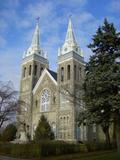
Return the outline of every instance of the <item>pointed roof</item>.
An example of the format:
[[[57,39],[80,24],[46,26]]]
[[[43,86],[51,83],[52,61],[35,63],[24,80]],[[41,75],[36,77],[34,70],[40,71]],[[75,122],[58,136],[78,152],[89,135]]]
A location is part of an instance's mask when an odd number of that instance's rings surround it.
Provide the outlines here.
[[[39,50],[39,44],[40,46],[39,41],[39,24],[37,22],[36,26],[33,36],[32,40],[31,47],[34,47]]]
[[[72,44],[76,45],[77,44],[75,38],[73,28],[71,17],[69,19],[68,27],[65,40],[65,43]]]
[[[40,39],[39,41],[40,37],[39,39],[40,35],[39,26],[39,21],[37,21],[37,22],[34,33],[32,38],[32,42],[30,46],[24,54],[23,57],[24,58],[30,55],[36,54],[43,57],[47,59],[47,56],[40,47]]]
[[[70,16],[69,20],[68,27],[66,35],[65,41],[61,48],[58,49],[58,56],[64,55],[71,52],[75,52],[76,53],[82,57],[83,57],[83,55],[82,51],[80,47],[77,43],[77,41],[76,41],[74,32],[71,18]]]

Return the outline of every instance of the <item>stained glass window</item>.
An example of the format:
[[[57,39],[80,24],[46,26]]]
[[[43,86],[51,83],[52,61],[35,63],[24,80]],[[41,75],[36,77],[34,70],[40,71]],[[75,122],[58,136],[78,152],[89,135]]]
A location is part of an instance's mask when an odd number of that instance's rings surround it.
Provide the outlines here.
[[[42,112],[49,111],[50,97],[50,91],[46,89],[44,90],[43,91],[41,97],[41,110]]]

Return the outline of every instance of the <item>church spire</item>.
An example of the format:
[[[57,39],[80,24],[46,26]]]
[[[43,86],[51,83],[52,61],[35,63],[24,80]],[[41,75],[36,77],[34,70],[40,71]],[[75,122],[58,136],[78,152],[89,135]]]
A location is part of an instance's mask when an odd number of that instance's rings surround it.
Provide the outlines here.
[[[40,46],[40,39],[39,41],[40,37],[39,39],[40,34],[39,27],[39,18],[38,16],[37,21],[34,33],[32,39],[31,45],[30,46],[24,54],[23,57],[24,58],[28,56],[36,54],[45,58],[47,58],[47,56],[43,51]]]
[[[39,41],[39,20],[38,18],[35,30],[33,36],[31,46],[32,47],[36,48],[34,49],[39,49],[39,44],[40,46]]]
[[[67,32],[66,34],[65,41],[62,47],[58,49],[58,56],[63,55],[70,52],[73,52],[78,54],[82,57],[83,57],[83,53],[76,41],[74,33],[73,28],[71,17],[69,17],[69,20]]]
[[[72,19],[71,21],[71,17],[70,15],[69,20],[68,27],[65,40],[65,43],[76,45],[76,42],[73,30]]]

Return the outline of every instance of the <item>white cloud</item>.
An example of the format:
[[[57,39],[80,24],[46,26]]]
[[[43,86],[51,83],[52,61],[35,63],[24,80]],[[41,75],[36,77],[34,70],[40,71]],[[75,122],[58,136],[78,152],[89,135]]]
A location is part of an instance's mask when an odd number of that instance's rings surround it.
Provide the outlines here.
[[[95,20],[95,17],[90,13],[85,11],[80,14],[74,15],[74,17],[77,23],[79,24],[83,24],[87,22],[89,22]]]
[[[0,12],[0,18],[1,16],[0,23],[0,31],[2,31],[4,29],[8,29],[12,26],[13,28],[16,27],[20,29],[23,28],[29,28],[31,26],[31,22],[30,21],[28,17],[27,19],[27,16],[22,17],[17,11],[15,8],[3,8]]]
[[[11,48],[7,49],[5,51],[5,49],[0,51],[1,58],[0,59],[0,64],[1,68],[0,73],[0,77],[1,81],[7,81],[11,80],[13,83],[16,89],[20,88],[19,87],[20,73],[20,67],[21,57],[20,59],[21,55],[19,54],[21,51],[22,50],[15,48]]]
[[[4,0],[3,2],[3,6],[7,8],[15,8],[19,6],[20,4],[20,0]]]
[[[17,25],[21,28],[29,28],[31,25],[30,21],[23,19],[18,20],[21,22]]]
[[[29,4],[26,9],[25,13],[29,15],[27,16],[30,16],[30,18],[34,18],[34,19],[38,17],[38,16],[43,19],[47,16],[49,16],[50,12],[51,13],[53,9],[53,4],[51,2],[47,2],[43,1],[45,2],[40,2],[36,3],[33,5],[34,4]]]
[[[118,12],[119,14],[120,10],[120,0],[112,0],[110,4],[110,5],[107,6],[107,7],[109,11],[117,13],[115,12]]]
[[[5,46],[7,42],[6,43],[5,37],[4,39],[1,35],[0,38],[0,46],[1,48]]]
[[[6,22],[4,21],[6,20],[0,19],[0,32],[2,32],[6,29],[7,29],[8,26]]]
[[[74,6],[80,7],[84,6],[87,2],[87,0],[68,0],[70,1],[62,0],[58,0],[57,2],[55,1],[57,4],[57,5],[61,5],[65,7],[76,7]]]

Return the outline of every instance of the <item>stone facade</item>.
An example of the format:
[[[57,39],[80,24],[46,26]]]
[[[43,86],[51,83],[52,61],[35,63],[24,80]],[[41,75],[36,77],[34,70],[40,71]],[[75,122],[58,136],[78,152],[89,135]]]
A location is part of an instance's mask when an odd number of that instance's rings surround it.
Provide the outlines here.
[[[59,140],[71,141],[75,141],[79,140],[82,141],[87,140],[88,128],[83,124],[78,128],[77,122],[77,118],[80,110],[85,108],[81,98],[82,94],[81,86],[84,81],[84,75],[85,77],[84,68],[85,64],[83,56],[83,53],[77,43],[74,36],[72,24],[71,19],[69,21],[68,28],[65,41],[63,45],[58,52],[58,62],[57,73],[53,72],[54,71],[49,70],[49,63],[46,56],[42,50],[39,45],[39,28],[37,24],[33,37],[32,44],[24,54],[22,65],[22,71],[20,93],[20,99],[26,103],[23,105],[21,105],[20,110],[17,117],[18,121],[18,137],[23,140],[21,133],[28,133],[33,139],[35,129],[36,129],[39,120],[42,114],[44,114],[50,124],[55,135],[55,138]],[[76,101],[76,97],[79,98],[79,105]]]

